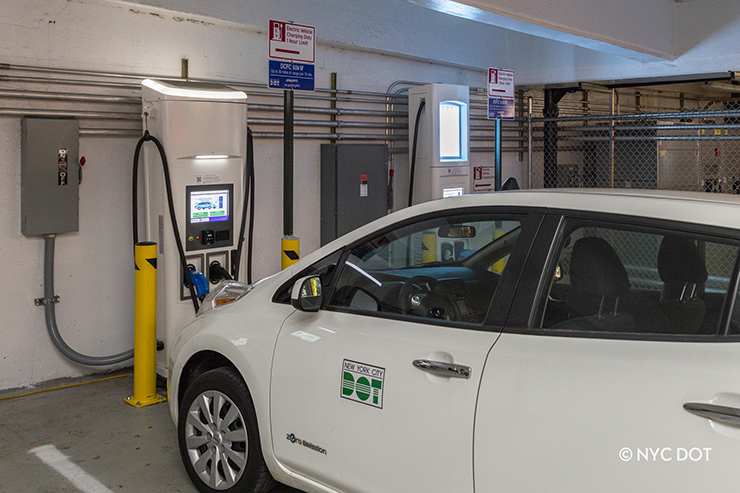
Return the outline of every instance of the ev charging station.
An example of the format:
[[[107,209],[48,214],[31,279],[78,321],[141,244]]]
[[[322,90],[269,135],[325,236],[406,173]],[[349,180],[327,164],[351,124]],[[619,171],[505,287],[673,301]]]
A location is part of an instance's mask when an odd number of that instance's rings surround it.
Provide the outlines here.
[[[445,84],[430,84],[411,88],[409,92],[409,149],[416,149],[411,154],[411,176],[410,205],[435,199],[461,195],[471,193],[471,173],[469,157],[469,87]]]
[[[152,80],[148,79],[142,82],[143,127],[161,142],[169,165],[170,184],[164,178],[162,161],[157,149],[150,145],[144,148],[143,181],[135,192],[140,194],[143,208],[138,215],[143,226],[140,240],[158,243],[157,320],[157,339],[164,342],[164,350],[157,353],[157,374],[166,376],[168,347],[181,329],[194,319],[193,300],[185,281],[190,274],[183,271],[167,201],[167,187],[171,186],[173,206],[188,269],[205,276],[197,296],[204,294],[204,285],[214,286],[223,280],[221,267],[232,276],[240,278],[244,263],[238,260],[239,230],[244,210],[247,145],[247,94],[219,84]]]

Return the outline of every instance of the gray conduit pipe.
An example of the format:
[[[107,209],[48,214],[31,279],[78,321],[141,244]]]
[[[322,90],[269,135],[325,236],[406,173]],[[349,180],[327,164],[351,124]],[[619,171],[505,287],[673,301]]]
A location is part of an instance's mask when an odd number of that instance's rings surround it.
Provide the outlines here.
[[[45,316],[48,332],[53,343],[62,354],[71,360],[77,363],[90,366],[103,366],[110,365],[125,361],[134,357],[134,353],[133,349],[124,352],[109,356],[95,357],[82,354],[74,350],[66,344],[58,330],[55,315],[54,294],[54,260],[55,234],[45,234],[44,280]]]

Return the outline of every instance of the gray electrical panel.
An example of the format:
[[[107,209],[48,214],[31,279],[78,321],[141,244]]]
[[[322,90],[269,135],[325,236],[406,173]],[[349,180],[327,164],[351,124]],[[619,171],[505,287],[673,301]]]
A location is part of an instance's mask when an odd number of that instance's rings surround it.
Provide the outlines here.
[[[388,146],[383,144],[321,144],[321,246],[340,236],[387,214],[388,208]]]
[[[27,236],[73,232],[78,231],[79,217],[79,124],[76,120],[22,119],[21,124],[21,233]]]

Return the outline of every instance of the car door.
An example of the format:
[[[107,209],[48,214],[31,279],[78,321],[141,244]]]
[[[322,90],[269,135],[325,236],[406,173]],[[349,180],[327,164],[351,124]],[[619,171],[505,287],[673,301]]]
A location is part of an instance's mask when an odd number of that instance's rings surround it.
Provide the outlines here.
[[[475,482],[477,491],[731,491],[740,483],[740,429],[735,414],[740,406],[740,313],[732,308],[737,286],[738,237],[733,232],[682,224],[615,217],[567,215],[557,235],[539,239],[530,258],[535,259],[522,274],[523,283],[512,308],[509,323],[489,355],[482,380],[475,429]],[[543,228],[555,230],[560,217],[548,217]]]
[[[274,451],[280,463],[294,472],[335,489],[348,492],[473,491],[472,446],[475,405],[485,357],[499,335],[495,320],[504,321],[517,279],[541,217],[534,214],[466,211],[462,214],[439,214],[394,227],[349,247],[324,308],[315,313],[296,311],[284,323],[276,345],[271,384],[271,413]]]

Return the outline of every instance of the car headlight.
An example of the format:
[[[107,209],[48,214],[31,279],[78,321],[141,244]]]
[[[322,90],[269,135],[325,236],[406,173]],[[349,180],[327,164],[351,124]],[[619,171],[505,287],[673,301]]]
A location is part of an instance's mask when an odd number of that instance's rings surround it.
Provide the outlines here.
[[[230,280],[226,280],[217,285],[206,297],[203,301],[198,311],[197,316],[201,316],[221,307],[232,303],[240,299],[253,289],[253,286],[241,282]]]

